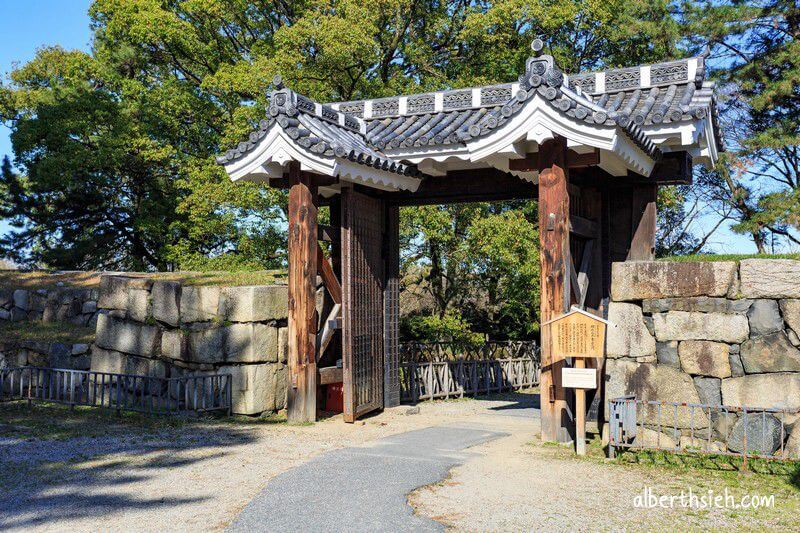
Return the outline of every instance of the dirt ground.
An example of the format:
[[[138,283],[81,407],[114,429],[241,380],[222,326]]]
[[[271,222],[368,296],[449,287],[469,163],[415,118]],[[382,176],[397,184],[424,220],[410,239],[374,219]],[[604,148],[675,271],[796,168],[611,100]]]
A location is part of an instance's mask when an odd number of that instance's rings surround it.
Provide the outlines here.
[[[273,477],[330,449],[367,444],[385,436],[437,425],[454,425],[501,431],[509,435],[469,450],[471,459],[453,470],[445,481],[413,491],[408,500],[416,512],[442,522],[453,531],[585,530],[722,529],[800,528],[800,476],[769,476],[606,461],[595,445],[589,458],[576,459],[568,449],[538,442],[538,420],[518,393],[487,399],[421,403],[418,414],[408,414],[408,406],[393,409],[353,425],[344,424],[339,416],[308,426],[291,426],[271,420],[201,421],[181,422],[167,419],[117,418],[111,414],[18,404],[0,406],[0,529],[50,531],[190,531],[223,530]],[[776,494],[775,509],[737,510],[637,509],[633,501],[647,486],[657,495],[671,495],[690,488],[699,491],[730,489],[735,494]]]
[[[407,415],[408,406],[396,408],[352,425],[344,423],[339,416],[308,426],[291,426],[284,423],[250,423],[192,422],[184,424],[116,422],[113,414],[75,413],[56,407],[35,407],[32,414],[24,404],[0,405],[0,523],[0,529],[55,531],[95,530],[114,531],[178,531],[221,530],[233,520],[244,507],[274,476],[330,449],[366,444],[385,436],[439,424],[471,420],[477,413],[515,403],[507,400],[482,401],[462,400],[421,404],[419,414]]]
[[[454,531],[608,531],[771,530],[800,530],[800,484],[797,477],[740,473],[728,470],[700,469],[678,465],[670,466],[612,461],[603,458],[597,441],[592,457],[576,458],[570,448],[543,444],[518,430],[505,438],[472,448],[476,458],[452,470],[446,481],[416,490],[408,498],[417,513],[439,521]],[[636,497],[642,499],[648,487],[656,497],[685,494],[691,489],[698,498],[712,490],[714,495],[724,495],[726,488],[738,504],[745,495],[775,495],[775,508],[746,509],[683,507],[676,498],[674,506],[651,508],[636,507]]]

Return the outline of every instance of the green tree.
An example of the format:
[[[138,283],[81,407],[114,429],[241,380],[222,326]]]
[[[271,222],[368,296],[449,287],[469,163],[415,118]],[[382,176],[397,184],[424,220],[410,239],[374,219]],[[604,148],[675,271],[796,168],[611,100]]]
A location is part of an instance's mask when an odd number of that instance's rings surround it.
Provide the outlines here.
[[[714,173],[705,175],[703,184],[720,204],[729,208],[734,221],[733,230],[751,236],[758,252],[765,252],[770,233],[789,244],[800,245],[800,154],[797,149],[800,141],[800,8],[795,1],[775,0],[741,0],[715,1],[707,0],[685,4],[685,18],[688,30],[700,44],[707,41],[713,44],[712,64],[723,86],[721,107],[727,139],[731,141],[729,152]]]
[[[247,134],[264,115],[271,79],[279,72],[291,87],[321,101],[361,98],[513,80],[522,72],[532,38],[541,35],[566,72],[666,59],[682,53],[673,2],[662,0],[498,0],[494,1],[380,0],[370,3],[353,0],[305,0],[290,2],[267,0],[95,0],[90,11],[94,38],[90,55],[53,48],[42,50],[32,62],[14,71],[0,89],[0,119],[11,127],[18,178],[11,179],[8,213],[20,227],[17,234],[0,243],[0,251],[20,262],[66,268],[176,269],[181,268],[249,268],[282,265],[285,259],[285,194],[253,184],[232,184],[212,158]],[[473,292],[507,299],[506,288],[526,284],[516,295],[536,291],[530,276],[516,277],[502,260],[478,273],[469,253],[507,257],[519,244],[476,223],[486,217],[506,216],[515,223],[530,219],[522,205],[430,207],[403,221],[414,272],[426,269],[436,317],[459,316],[472,327],[480,327],[481,319]],[[507,335],[526,335],[531,332],[520,325],[523,308],[494,309],[492,317],[508,317]],[[479,237],[469,238],[472,226]]]

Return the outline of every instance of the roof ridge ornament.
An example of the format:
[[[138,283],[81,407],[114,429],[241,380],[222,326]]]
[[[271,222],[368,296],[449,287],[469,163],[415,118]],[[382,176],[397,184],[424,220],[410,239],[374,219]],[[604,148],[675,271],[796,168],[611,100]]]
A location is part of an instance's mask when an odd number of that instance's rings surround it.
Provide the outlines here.
[[[542,54],[544,47],[544,43],[541,38],[537,37],[531,43],[531,48],[534,53],[534,57],[538,57]]]

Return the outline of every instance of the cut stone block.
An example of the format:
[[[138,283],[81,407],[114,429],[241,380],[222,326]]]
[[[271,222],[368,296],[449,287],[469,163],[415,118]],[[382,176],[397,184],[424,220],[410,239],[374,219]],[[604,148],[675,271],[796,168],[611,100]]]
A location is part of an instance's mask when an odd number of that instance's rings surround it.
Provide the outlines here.
[[[277,328],[265,324],[255,323],[238,323],[226,328],[225,355],[225,360],[229,362],[249,363],[264,362],[278,362],[278,335]]]
[[[716,406],[721,405],[722,401],[721,392],[721,380],[717,378],[699,377],[694,377],[693,380],[702,404]]]
[[[214,328],[191,331],[186,333],[188,352],[188,359],[193,362],[200,363],[220,363],[224,361],[225,334],[225,328],[214,327]]]
[[[163,356],[171,359],[185,361],[189,361],[188,350],[188,345],[187,338],[181,330],[166,330],[162,332],[161,352]]]
[[[737,266],[736,262],[684,262],[654,261],[650,262],[617,262],[612,265],[612,277],[611,296],[614,301],[631,301],[660,298],[705,296],[720,297],[726,296],[733,285],[736,278]]]
[[[0,289],[0,308],[8,310],[13,306],[13,290],[7,289]]]
[[[83,343],[79,343],[74,345],[73,343],[71,353],[73,356],[80,355],[84,354],[90,351],[90,345]]]
[[[690,340],[681,342],[678,349],[682,370],[691,375],[706,376],[720,378],[726,378],[731,376],[731,370],[729,358],[729,348],[728,344],[709,341],[698,341]]]
[[[684,340],[706,340],[737,344],[744,342],[749,337],[749,324],[746,316],[715,313],[705,313],[674,311],[653,315],[657,341]]]
[[[128,285],[130,278],[119,276],[105,275],[101,277],[99,297],[97,304],[99,308],[125,310],[128,304]]]
[[[781,300],[780,305],[786,325],[798,335],[800,335],[800,300],[793,299],[791,300]]]
[[[225,319],[234,322],[258,322],[285,319],[288,315],[288,288],[284,286],[273,285],[267,286],[229,287],[222,289],[221,305],[225,312]]]
[[[746,423],[743,416],[740,417],[733,430],[728,441],[728,446],[731,451],[739,453],[744,451],[745,427],[747,434],[747,452],[763,455],[771,455],[781,446],[782,430],[780,421],[771,415],[756,414],[748,415]]]
[[[606,396],[609,400],[628,395],[634,395],[639,400],[700,404],[700,398],[693,381],[689,375],[669,366],[653,364],[641,364],[622,359],[611,359],[606,362]],[[693,420],[695,429],[707,427],[709,423],[707,415],[696,409],[693,418],[690,408],[679,408],[676,418],[673,407],[662,407],[661,424],[669,427],[690,428]],[[642,407],[645,423],[652,425],[659,423],[658,409],[654,407]]]
[[[783,320],[780,313],[778,302],[774,300],[759,299],[754,301],[747,314],[750,326],[750,336],[759,336],[766,335],[783,330]]]
[[[182,323],[202,322],[214,320],[218,317],[220,294],[221,289],[218,287],[209,287],[183,286],[181,291],[180,310]]]
[[[753,301],[744,299],[735,300],[731,300],[724,298],[700,297],[691,297],[689,298],[672,298],[650,299],[642,301],[643,311],[647,314],[651,314],[672,311],[682,311],[711,313],[746,314]]]
[[[151,291],[152,303],[152,313],[154,318],[159,321],[176,327],[180,325],[181,284],[177,282],[165,281],[157,281],[153,283]]]
[[[148,326],[116,319],[104,314],[98,316],[98,323],[96,333],[96,344],[101,348],[147,357],[157,356],[160,348],[161,339],[159,328],[152,326]]]
[[[636,431],[637,436],[633,441],[633,446],[641,446],[647,448],[658,448],[675,449],[678,445],[675,439],[666,434],[644,427],[638,427]]]
[[[741,294],[746,298],[800,298],[800,261],[784,259],[744,259],[740,263]]]
[[[745,375],[744,369],[738,348],[738,345],[734,345],[737,349],[735,352],[732,348],[729,354],[729,362],[731,369],[731,373],[732,377],[739,377]]]
[[[656,350],[657,352],[657,359],[658,363],[680,368],[680,362],[678,352],[678,341],[668,341],[666,342],[658,342]]]
[[[795,424],[795,425],[786,443],[784,450],[784,457],[788,459],[800,459],[800,424]]]
[[[786,334],[783,331],[760,337],[756,337],[748,340],[741,345],[741,358],[745,372],[749,374],[791,371],[800,372],[800,350],[791,344]]]
[[[279,358],[280,362],[284,364],[288,362],[288,327],[281,327],[278,331],[278,350]]]
[[[97,301],[91,300],[83,302],[81,310],[82,314],[94,314],[97,310]]]
[[[267,411],[274,411],[276,407],[276,364],[254,364],[250,365],[220,366],[218,374],[230,374],[232,378],[232,410],[234,414],[255,415]]]
[[[610,325],[607,331],[607,354],[609,358],[620,357],[638,357],[656,355],[656,344],[655,340],[648,330],[645,323],[641,308],[635,304],[616,302],[611,302],[609,306],[608,318]]]
[[[127,309],[128,313],[128,318],[135,321],[143,323],[147,321],[151,314],[150,292],[142,289],[135,289],[131,288],[128,292],[128,305]]]
[[[114,373],[124,373],[126,369],[127,359],[127,355],[111,350],[106,350],[95,345],[92,350],[91,365],[91,370],[95,372]]]
[[[754,407],[788,409],[800,409],[800,373],[775,373],[773,374],[754,374],[736,378],[723,379],[721,388],[723,404],[735,407]]]
[[[31,309],[31,296],[28,290],[19,289],[13,292],[13,302],[15,307],[24,311],[27,311]]]

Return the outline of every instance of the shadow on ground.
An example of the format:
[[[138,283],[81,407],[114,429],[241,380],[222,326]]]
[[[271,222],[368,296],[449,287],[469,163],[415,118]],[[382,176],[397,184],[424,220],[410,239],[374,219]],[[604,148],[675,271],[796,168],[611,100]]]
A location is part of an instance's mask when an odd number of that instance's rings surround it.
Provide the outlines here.
[[[504,405],[489,408],[494,411],[514,411],[540,409],[541,405],[540,394],[536,393],[507,392],[507,393],[494,394],[484,399],[499,401],[507,401],[512,403]]]
[[[255,440],[253,433],[235,425],[214,420],[172,420],[127,416],[121,419],[112,414],[95,411],[77,412],[58,407],[17,404],[0,404],[0,529],[44,527],[61,520],[88,518],[143,508],[170,507],[196,502],[204,499],[190,496],[193,487],[185,487],[185,497],[165,497],[160,494],[136,494],[135,483],[159,476],[161,470],[187,466],[220,457],[225,453],[209,450],[249,444]],[[208,453],[193,453],[208,448]]]

